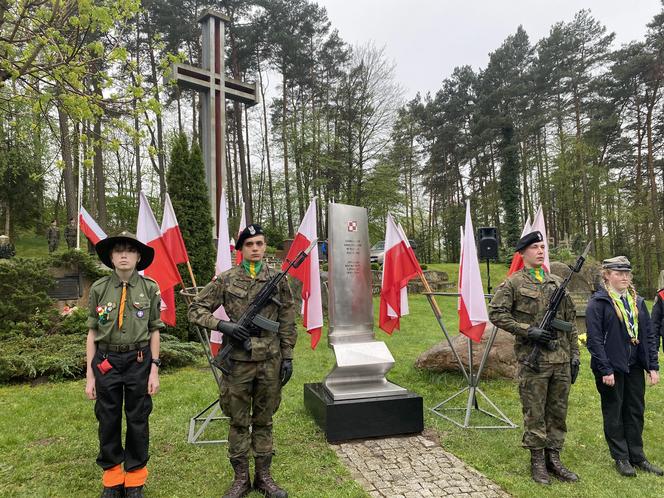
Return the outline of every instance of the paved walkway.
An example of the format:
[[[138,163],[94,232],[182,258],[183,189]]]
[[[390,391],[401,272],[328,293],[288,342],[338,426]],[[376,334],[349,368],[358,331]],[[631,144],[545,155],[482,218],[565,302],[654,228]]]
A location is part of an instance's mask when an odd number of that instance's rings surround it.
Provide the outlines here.
[[[353,441],[331,445],[354,477],[372,497],[408,498],[423,497],[471,497],[475,498],[510,497],[499,486],[443,449],[439,444],[421,435],[416,436],[399,437]]]

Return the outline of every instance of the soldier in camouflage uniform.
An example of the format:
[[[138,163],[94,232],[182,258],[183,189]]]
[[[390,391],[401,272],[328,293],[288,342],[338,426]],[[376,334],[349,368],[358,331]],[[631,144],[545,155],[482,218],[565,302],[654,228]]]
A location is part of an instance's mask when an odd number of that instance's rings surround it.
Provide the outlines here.
[[[229,443],[229,458],[235,473],[234,481],[224,496],[228,498],[246,496],[251,490],[248,462],[250,449],[255,459],[256,473],[253,488],[269,497],[283,498],[289,495],[272,480],[270,468],[273,453],[272,430],[272,418],[280,404],[281,390],[292,374],[292,359],[296,336],[293,299],[286,278],[281,283],[276,298],[280,304],[270,304],[261,311],[261,316],[280,323],[278,334],[263,330],[248,330],[236,323],[264,285],[276,272],[262,262],[266,247],[265,234],[258,225],[249,225],[242,232],[235,247],[242,252],[243,260],[241,264],[219,275],[200,292],[189,307],[189,321],[208,329],[221,331],[225,341],[230,340],[234,347],[230,357],[233,361],[231,374],[222,376],[220,388],[220,402],[223,412],[230,418]],[[222,304],[231,321],[218,320],[213,314]],[[251,349],[247,352],[241,345],[247,337],[251,337]]]
[[[54,219],[48,229],[47,234],[48,247],[49,253],[53,252],[57,249],[59,242],[60,237],[60,233],[59,229],[57,225],[57,221]]]
[[[77,228],[76,221],[73,217],[69,219],[69,224],[65,227],[64,232],[64,237],[67,243],[68,249],[75,249],[77,245]]]
[[[558,310],[557,318],[571,324],[568,331],[546,330],[537,327],[545,312],[551,296],[563,280],[545,271],[542,266],[544,259],[544,244],[542,234],[537,230],[522,237],[515,248],[521,253],[524,263],[524,268],[508,277],[497,289],[489,307],[489,316],[492,323],[515,336],[515,353],[519,362],[518,375],[520,396],[524,419],[523,446],[531,451],[531,473],[534,481],[549,485],[549,473],[563,481],[574,482],[578,480],[578,476],[563,466],[560,457],[566,433],[566,418],[570,385],[575,382],[579,368],[578,334],[575,323],[575,308],[568,295]],[[540,372],[536,373],[522,363],[536,343],[542,348],[539,360]]]

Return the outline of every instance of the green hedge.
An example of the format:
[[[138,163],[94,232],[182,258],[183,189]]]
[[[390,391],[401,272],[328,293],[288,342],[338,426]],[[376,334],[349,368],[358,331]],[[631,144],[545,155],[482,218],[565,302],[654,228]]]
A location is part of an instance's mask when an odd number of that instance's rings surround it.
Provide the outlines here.
[[[73,335],[54,334],[37,337],[16,336],[3,340],[0,352],[0,383],[23,381],[27,381],[40,377],[46,377],[51,380],[81,378],[85,376],[85,334]],[[163,369],[185,366],[194,363],[202,354],[202,349],[199,344],[191,342],[184,343],[167,334],[163,334],[160,356],[163,362]]]

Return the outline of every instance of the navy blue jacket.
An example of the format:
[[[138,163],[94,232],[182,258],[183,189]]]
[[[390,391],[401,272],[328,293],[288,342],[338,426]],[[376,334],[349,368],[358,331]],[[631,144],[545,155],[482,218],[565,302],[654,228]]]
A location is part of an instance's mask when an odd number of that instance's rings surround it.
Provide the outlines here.
[[[591,354],[591,368],[595,374],[603,375],[609,375],[616,371],[625,373],[629,372],[630,339],[625,325],[618,317],[612,301],[605,289],[601,289],[594,294],[589,301],[586,312],[587,340],[587,347]],[[639,343],[637,347],[638,364],[646,370],[659,370],[658,361],[658,342],[652,329],[649,315],[643,298],[637,295],[638,323],[639,327],[638,334]]]
[[[662,295],[660,295],[664,290],[664,289],[660,289],[656,295],[654,304],[652,310],[652,318],[651,322],[657,343],[658,343],[657,347],[659,347],[660,336],[664,336],[664,301]]]

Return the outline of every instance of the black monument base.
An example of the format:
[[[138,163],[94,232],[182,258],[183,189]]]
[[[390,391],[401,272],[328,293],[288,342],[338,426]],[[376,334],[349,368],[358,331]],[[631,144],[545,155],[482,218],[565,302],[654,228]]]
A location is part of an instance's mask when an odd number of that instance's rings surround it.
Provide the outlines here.
[[[402,395],[396,396],[333,401],[322,383],[304,384],[304,404],[320,428],[324,431],[328,442],[335,442],[352,439],[389,436],[422,432],[424,426],[423,415],[423,400],[421,396],[409,391]]]

